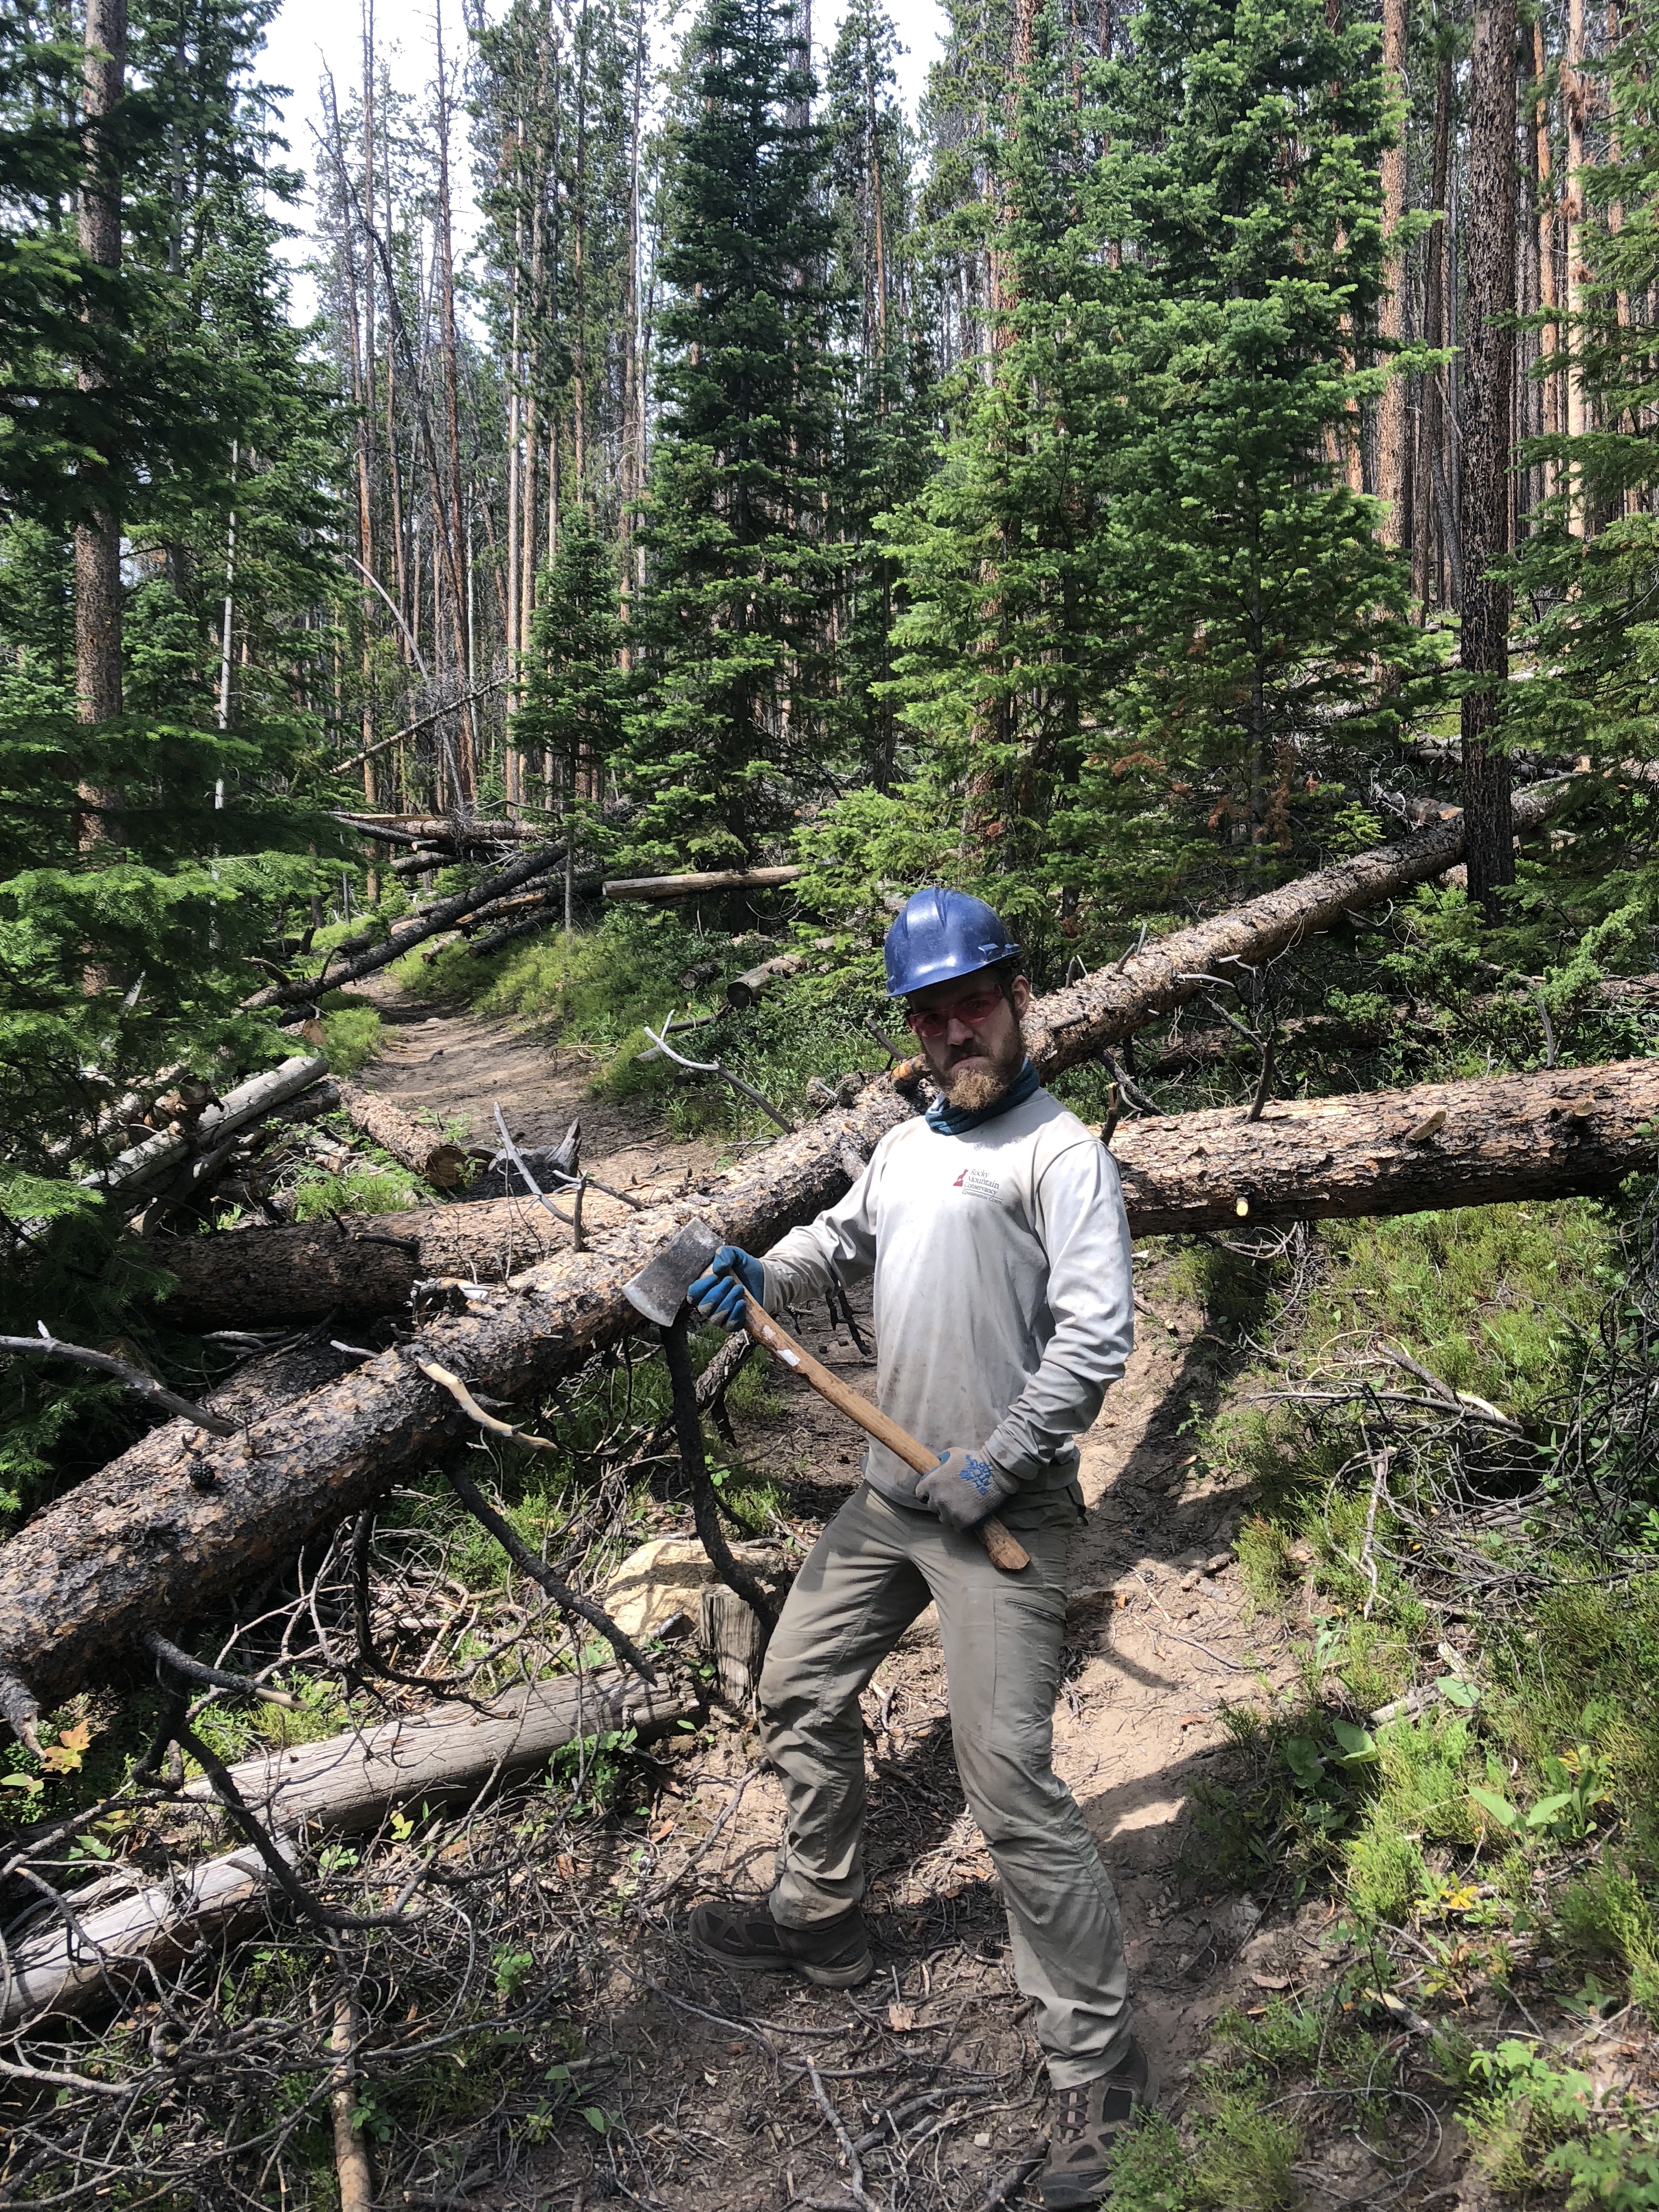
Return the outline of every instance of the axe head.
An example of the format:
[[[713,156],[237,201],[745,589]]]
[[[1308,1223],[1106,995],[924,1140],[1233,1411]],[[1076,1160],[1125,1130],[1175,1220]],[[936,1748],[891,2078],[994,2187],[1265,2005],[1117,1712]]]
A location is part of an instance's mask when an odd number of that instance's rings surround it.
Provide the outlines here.
[[[691,1283],[702,1274],[723,1241],[702,1221],[693,1219],[655,1253],[646,1267],[624,1286],[624,1296],[645,1316],[664,1328],[672,1325]]]

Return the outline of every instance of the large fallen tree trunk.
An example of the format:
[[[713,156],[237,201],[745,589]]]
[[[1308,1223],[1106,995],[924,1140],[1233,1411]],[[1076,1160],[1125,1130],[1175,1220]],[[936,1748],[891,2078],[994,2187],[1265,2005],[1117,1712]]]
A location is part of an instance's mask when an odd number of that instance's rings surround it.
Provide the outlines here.
[[[1146,946],[1113,968],[1096,972],[1033,1003],[1025,1024],[1030,1054],[1045,1073],[1078,1064],[1227,977],[1228,969],[1255,965],[1341,923],[1346,915],[1374,907],[1444,872],[1462,857],[1463,829],[1461,813],[1388,847],[1365,852]],[[1534,830],[1559,809],[1574,786],[1561,782],[1521,791],[1512,803],[1516,832]]]
[[[566,1678],[514,1688],[482,1711],[469,1703],[447,1703],[386,1724],[244,1761],[228,1770],[240,1797],[279,1838],[368,1830],[399,1805],[438,1806],[470,1800],[492,1779],[526,1772],[576,1740],[630,1727],[641,1741],[662,1735],[696,1711],[696,1699],[684,1683],[647,1686],[608,1672],[580,1682]],[[40,1932],[13,1941],[0,1984],[0,2031],[52,2014],[68,2014],[118,1996],[149,1966],[162,1969],[180,1960],[198,1942],[225,1932],[256,1905],[281,1903],[259,1852],[247,1846],[198,1864],[165,1883],[148,1885],[107,1900],[108,1878],[69,1897],[78,1923],[73,1932],[49,1911]],[[216,1804],[210,1785],[200,1778],[185,1787],[180,1800],[207,1810]]]
[[[422,1282],[498,1283],[551,1254],[572,1249],[568,1195],[557,1218],[526,1194],[382,1215],[346,1217],[270,1229],[241,1229],[210,1235],[155,1241],[152,1255],[178,1278],[176,1317],[199,1328],[248,1327],[323,1318],[331,1313],[359,1318],[405,1308],[416,1285]],[[589,1187],[584,1203],[584,1231],[599,1239],[633,1212]]]
[[[1415,1212],[1518,1199],[1607,1193],[1630,1174],[1659,1164],[1659,1061],[1644,1060],[1601,1066],[1415,1086],[1407,1091],[1269,1103],[1255,1121],[1245,1107],[1146,1119],[1120,1127],[1112,1140],[1135,1234],[1206,1231],[1284,1220]]]
[[[1304,1102],[1272,1102],[1255,1123],[1243,1106],[1122,1123],[1112,1137],[1134,1234],[1200,1231],[1251,1221],[1414,1212],[1518,1197],[1603,1192],[1654,1158],[1644,1125],[1659,1112],[1659,1062],[1637,1061],[1602,1068],[1507,1077]],[[177,1318],[205,1328],[240,1315],[248,1325],[389,1313],[406,1306],[418,1282],[501,1283],[547,1254],[569,1250],[570,1231],[532,1202],[507,1199],[384,1216],[156,1241],[154,1254],[178,1277]],[[634,1217],[590,1191],[586,1219],[600,1248]],[[1404,1135],[1443,1111],[1446,1119],[1413,1145]]]
[[[508,1403],[529,1398],[637,1325],[623,1286],[682,1220],[701,1214],[725,1239],[757,1251],[843,1193],[881,1136],[915,1110],[912,1102],[885,1079],[872,1084],[854,1104],[786,1137],[697,1198],[637,1215],[607,1235],[604,1249],[556,1257],[469,1301],[468,1313],[425,1327],[416,1338],[222,1443],[170,1423],[41,1512],[0,1551],[0,1713],[17,1727],[156,1623],[187,1621],[242,1583],[289,1559],[318,1529],[447,1452],[462,1436],[468,1416],[420,1364],[439,1364]],[[1221,959],[1265,959],[1359,907],[1374,904],[1443,871],[1461,854],[1461,823],[1447,823],[1379,852],[1361,855],[1162,941],[1111,970],[1034,1003],[1027,1022],[1033,1057],[1045,1076],[1079,1063],[1197,990]],[[1520,793],[1516,819],[1528,827],[1545,817],[1559,796]]]

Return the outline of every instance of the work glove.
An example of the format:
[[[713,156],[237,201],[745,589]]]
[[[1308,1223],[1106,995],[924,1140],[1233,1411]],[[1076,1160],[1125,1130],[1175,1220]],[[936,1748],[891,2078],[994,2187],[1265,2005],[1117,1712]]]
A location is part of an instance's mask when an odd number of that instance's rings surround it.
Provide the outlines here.
[[[960,1533],[969,1531],[990,1515],[1018,1489],[1014,1479],[983,1455],[982,1448],[955,1447],[942,1454],[937,1466],[921,1477],[915,1486],[915,1495],[930,1507],[946,1525]]]
[[[721,1246],[712,1257],[706,1272],[691,1284],[687,1294],[690,1301],[705,1319],[718,1321],[732,1331],[744,1326],[744,1290],[759,1304],[763,1303],[764,1275],[763,1262],[740,1248],[728,1244]]]

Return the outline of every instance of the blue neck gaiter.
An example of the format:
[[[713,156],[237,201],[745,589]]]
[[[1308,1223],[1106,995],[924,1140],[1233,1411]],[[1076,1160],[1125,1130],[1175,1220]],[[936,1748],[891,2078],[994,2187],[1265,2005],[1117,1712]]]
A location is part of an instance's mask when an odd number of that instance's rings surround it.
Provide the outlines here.
[[[928,1127],[941,1134],[960,1135],[996,1118],[1028,1100],[1041,1086],[1037,1072],[1028,1057],[1006,1091],[991,1105],[977,1110],[953,1108],[941,1097],[929,1108],[925,1117]]]

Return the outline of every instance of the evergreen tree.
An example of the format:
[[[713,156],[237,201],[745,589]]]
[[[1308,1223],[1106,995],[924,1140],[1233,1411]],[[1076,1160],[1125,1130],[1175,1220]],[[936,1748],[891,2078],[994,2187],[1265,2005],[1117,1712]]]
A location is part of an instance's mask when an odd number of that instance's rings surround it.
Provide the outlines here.
[[[772,0],[708,0],[689,40],[689,68],[672,142],[662,272],[672,291],[661,316],[663,410],[640,527],[648,579],[640,626],[650,687],[631,729],[641,854],[717,866],[748,860],[760,839],[790,818],[799,791],[817,775],[828,713],[827,621],[841,555],[825,531],[836,368],[829,354],[824,268],[832,232],[820,195],[820,134],[789,112],[811,92],[787,41],[788,9]]]
[[[163,0],[132,12],[126,95],[108,124],[120,144],[122,264],[90,273],[76,242],[75,173],[53,135],[69,87],[50,50],[0,87],[0,162],[14,182],[0,215],[0,260],[40,276],[21,310],[36,318],[29,346],[10,359],[14,394],[30,387],[48,428],[33,435],[19,405],[0,454],[0,1100],[9,1141],[0,1196],[11,1327],[46,1321],[71,1336],[143,1327],[128,1306],[134,1286],[157,1279],[118,1240],[119,1217],[80,1182],[84,1169],[131,1141],[113,1100],[184,1066],[221,1085],[289,1048],[268,1021],[238,1011],[259,979],[257,951],[283,897],[313,888],[320,866],[303,848],[331,830],[295,806],[313,726],[294,710],[294,673],[322,641],[295,619],[333,577],[319,535],[331,516],[329,411],[309,380],[272,250],[277,222],[264,211],[264,154],[246,76],[266,16],[266,0],[197,0],[186,15]],[[91,723],[77,711],[70,531],[85,509],[85,450],[99,456],[98,498],[125,538],[116,622],[125,711]],[[40,1443],[88,1405],[124,1413],[119,1393],[36,1372],[8,1379],[31,1409],[0,1464],[0,1483],[33,1472]],[[228,599],[236,686],[219,683]],[[240,526],[231,562],[229,509]],[[76,311],[96,292],[98,315]]]
[[[539,755],[555,769],[567,833],[567,878],[570,877],[579,832],[574,801],[584,781],[599,794],[619,750],[626,686],[618,662],[621,637],[614,559],[580,506],[563,520],[557,557],[539,580],[522,708],[514,719],[511,741],[532,760]]]
[[[876,529],[877,516],[919,493],[934,457],[933,362],[915,316],[911,285],[911,137],[896,96],[896,33],[879,0],[853,0],[840,27],[827,74],[827,118],[835,243],[830,289],[848,327],[852,357],[833,472],[835,528],[848,549],[836,635],[836,754],[856,763],[878,790],[886,791],[895,775],[897,737],[890,640],[899,607],[897,565]]]
[[[1300,840],[1322,833],[1343,782],[1395,728],[1424,647],[1403,621],[1405,573],[1374,536],[1374,510],[1344,482],[1339,448],[1357,392],[1352,334],[1373,312],[1380,270],[1376,160],[1386,119],[1369,31],[1331,27],[1321,0],[1161,0],[1139,20],[1133,57],[1091,70],[1083,107],[1066,26],[1039,16],[1018,116],[1001,152],[1001,310],[991,377],[975,387],[939,476],[893,529],[914,608],[900,627],[908,723],[927,741],[909,799],[942,865],[978,872],[1035,945],[1093,958],[1117,940],[1124,915],[1176,905],[1215,872],[1285,865]]]

